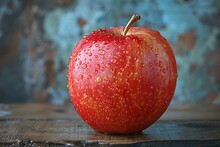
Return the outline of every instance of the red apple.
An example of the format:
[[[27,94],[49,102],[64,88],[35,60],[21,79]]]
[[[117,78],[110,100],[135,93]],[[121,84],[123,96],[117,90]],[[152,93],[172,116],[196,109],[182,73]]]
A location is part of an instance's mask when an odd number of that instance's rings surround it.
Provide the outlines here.
[[[106,29],[100,29],[85,36],[80,40],[74,48],[68,63],[67,80],[70,97],[76,111],[85,122],[94,129],[100,132],[107,133],[129,134],[134,133],[138,133],[150,126],[153,123],[165,112],[173,96],[175,89],[177,77],[177,68],[174,54],[169,44],[163,36],[157,31],[142,27],[132,27],[130,26],[141,17],[138,15],[133,15],[131,19],[126,27],[117,27]]]

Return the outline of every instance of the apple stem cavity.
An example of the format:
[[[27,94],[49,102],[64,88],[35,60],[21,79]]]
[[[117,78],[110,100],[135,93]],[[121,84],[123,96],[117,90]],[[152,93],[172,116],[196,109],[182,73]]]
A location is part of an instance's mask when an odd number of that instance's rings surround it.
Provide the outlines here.
[[[133,14],[131,18],[127,24],[123,32],[123,36],[125,36],[132,25],[136,22],[141,19],[140,15],[136,14]]]

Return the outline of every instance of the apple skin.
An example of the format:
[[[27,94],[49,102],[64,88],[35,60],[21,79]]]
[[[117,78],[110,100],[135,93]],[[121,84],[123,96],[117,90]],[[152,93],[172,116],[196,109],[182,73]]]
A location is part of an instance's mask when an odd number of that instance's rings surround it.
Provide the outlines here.
[[[67,74],[67,85],[71,100],[77,113],[90,127],[99,132],[105,133],[128,134],[138,133],[145,129],[155,122],[166,110],[173,96],[175,90],[177,77],[177,68],[174,54],[169,44],[163,36],[157,31],[142,27],[131,27],[125,36],[121,35],[123,34],[124,27],[114,27],[116,28],[100,29],[85,36],[80,40],[74,48],[69,59]]]

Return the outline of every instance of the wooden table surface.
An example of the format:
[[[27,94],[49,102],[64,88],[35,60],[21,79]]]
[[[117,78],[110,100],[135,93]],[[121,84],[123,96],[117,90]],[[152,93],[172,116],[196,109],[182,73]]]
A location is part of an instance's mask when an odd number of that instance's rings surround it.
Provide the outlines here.
[[[107,146],[111,145],[120,146],[181,146],[220,146],[220,106],[212,105],[207,106],[205,105],[196,105],[191,106],[187,105],[180,105],[170,106],[163,116],[155,123],[141,134],[133,135],[107,135],[96,132],[88,127],[76,114],[72,106],[58,106],[46,104],[20,104],[8,105],[0,104],[0,146],[75,146]]]

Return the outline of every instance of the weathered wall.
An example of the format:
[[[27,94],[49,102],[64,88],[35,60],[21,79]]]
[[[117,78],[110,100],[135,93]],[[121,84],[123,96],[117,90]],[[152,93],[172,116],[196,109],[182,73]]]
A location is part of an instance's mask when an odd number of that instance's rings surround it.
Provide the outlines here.
[[[61,104],[68,100],[68,95],[66,87],[66,68],[69,55],[76,42],[84,35],[95,29],[114,26],[125,25],[134,12],[141,14],[142,18],[136,25],[143,26],[159,30],[167,39],[171,44],[175,53],[178,66],[178,71],[179,75],[173,103],[179,102],[186,103],[215,103],[220,104],[220,5],[220,1],[216,0],[141,0],[95,0],[50,0],[46,1],[42,0],[0,0],[0,102],[48,102]]]

